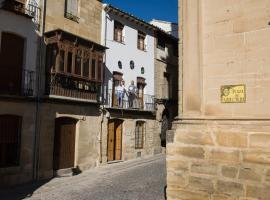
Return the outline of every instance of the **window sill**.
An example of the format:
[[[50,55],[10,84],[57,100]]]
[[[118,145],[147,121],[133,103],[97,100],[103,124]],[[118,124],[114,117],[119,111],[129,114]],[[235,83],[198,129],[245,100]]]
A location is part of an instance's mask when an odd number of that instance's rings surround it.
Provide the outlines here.
[[[123,45],[126,45],[124,41],[120,41],[114,40],[112,41],[119,43]]]
[[[142,49],[136,48],[139,50],[144,52],[148,52],[147,51],[146,49]]]
[[[80,18],[76,16],[69,13],[65,13],[65,18],[75,22],[78,23],[79,23],[79,20]]]

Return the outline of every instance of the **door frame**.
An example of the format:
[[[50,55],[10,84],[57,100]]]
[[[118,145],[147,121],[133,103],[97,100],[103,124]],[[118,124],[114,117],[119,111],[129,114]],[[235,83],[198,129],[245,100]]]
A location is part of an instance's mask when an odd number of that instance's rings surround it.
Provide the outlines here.
[[[107,162],[119,161],[115,159],[116,155],[116,139],[115,141],[116,135],[116,129],[114,125],[114,150],[113,155],[114,159],[113,160],[109,160],[108,157],[109,159],[108,153],[109,155],[109,123],[112,122],[119,122],[119,125],[121,125],[121,145],[120,160],[122,160],[123,154],[123,126],[124,120],[115,118],[113,119],[109,119],[108,121],[107,128]]]

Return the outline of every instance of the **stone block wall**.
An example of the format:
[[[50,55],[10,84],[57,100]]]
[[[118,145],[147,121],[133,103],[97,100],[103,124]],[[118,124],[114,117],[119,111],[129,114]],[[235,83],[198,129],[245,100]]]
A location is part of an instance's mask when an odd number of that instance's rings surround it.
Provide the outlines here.
[[[82,37],[100,44],[101,42],[101,23],[102,3],[98,0],[79,0],[78,13],[79,21],[77,22],[73,21],[69,19],[65,18],[65,0],[47,0],[46,17],[46,26],[45,31],[49,31],[60,28],[66,31]]]
[[[252,121],[248,122],[234,121],[188,121],[182,123],[175,132],[174,142],[167,145],[168,200],[178,199],[183,200],[270,200],[270,125],[269,121]]]

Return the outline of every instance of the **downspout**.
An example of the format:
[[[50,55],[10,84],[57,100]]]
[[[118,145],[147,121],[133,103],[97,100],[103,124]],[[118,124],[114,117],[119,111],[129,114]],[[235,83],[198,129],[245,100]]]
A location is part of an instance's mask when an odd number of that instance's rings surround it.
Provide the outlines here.
[[[39,176],[38,174],[39,172],[39,165],[40,137],[40,94],[41,84],[43,57],[43,46],[45,27],[46,5],[46,0],[42,0],[42,5],[43,11],[41,19],[42,23],[40,34],[41,32],[41,34],[39,38],[39,62],[37,66],[37,82],[36,99],[36,103],[35,122],[35,132],[33,150],[33,172],[32,177],[34,181],[37,181]]]
[[[105,72],[107,56],[106,51],[105,49],[104,60],[104,64],[103,75],[102,92],[102,115],[101,126],[100,143],[100,163],[102,163],[103,155],[102,151],[102,147],[103,143],[102,144],[103,132],[104,115],[104,110],[106,113],[106,110],[104,108],[104,95],[105,93],[104,88]],[[106,48],[107,44],[107,13],[103,7],[105,14],[105,35],[104,39],[105,41],[104,45]]]

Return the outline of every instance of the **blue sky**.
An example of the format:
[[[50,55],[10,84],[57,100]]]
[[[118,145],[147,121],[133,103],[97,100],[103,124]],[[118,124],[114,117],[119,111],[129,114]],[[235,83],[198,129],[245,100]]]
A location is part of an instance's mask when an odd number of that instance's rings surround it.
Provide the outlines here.
[[[177,9],[178,11],[177,6],[178,0],[103,0],[104,3],[108,3],[112,5],[136,16],[147,21],[149,21],[154,18],[155,19],[164,20],[166,21],[177,22],[178,17]]]

